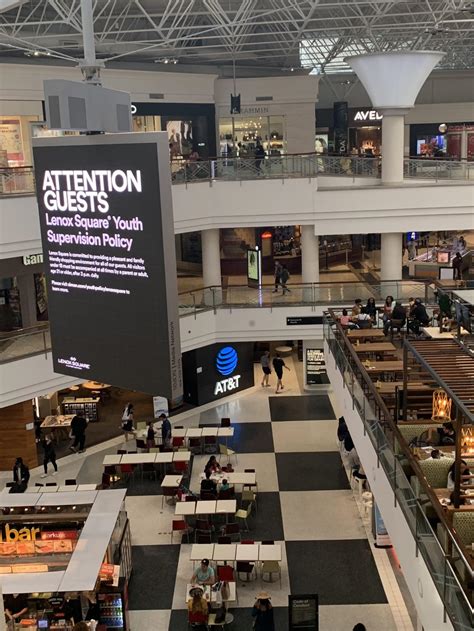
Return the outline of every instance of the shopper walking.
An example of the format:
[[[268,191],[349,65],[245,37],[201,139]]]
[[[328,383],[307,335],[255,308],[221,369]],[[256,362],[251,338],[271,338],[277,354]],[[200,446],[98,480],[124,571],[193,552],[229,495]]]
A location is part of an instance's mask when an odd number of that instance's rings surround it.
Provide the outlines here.
[[[154,425],[153,421],[149,421],[147,425],[147,438],[146,442],[147,446],[147,450],[155,447],[155,432]]]
[[[281,279],[282,265],[277,261],[275,264],[274,279],[274,283],[275,287],[274,288],[273,293],[277,293],[278,292],[278,288],[281,283]]]
[[[172,429],[171,424],[167,416],[163,413],[158,417],[162,422],[161,430],[162,438],[162,442],[163,446],[169,446],[171,442],[172,434]]]
[[[24,463],[21,457],[17,457],[13,469],[13,481],[14,483],[10,490],[10,493],[23,493],[26,489],[30,478],[30,474],[28,466]]]
[[[42,443],[43,451],[43,461],[44,473],[40,476],[43,478],[47,477],[47,466],[50,461],[53,466],[54,470],[53,475],[57,474],[58,468],[56,462],[56,455],[54,445],[51,439],[51,436],[47,435]]]
[[[452,265],[454,272],[453,274],[454,280],[462,280],[462,266],[463,264],[462,257],[460,253],[461,252],[457,252],[454,257],[452,263]]]
[[[68,448],[72,451],[81,453],[85,451],[85,433],[87,426],[87,420],[83,416],[79,415],[75,415],[71,422],[71,435],[74,439],[73,444]]]
[[[122,423],[121,427],[125,435],[125,439],[127,442],[130,434],[133,438],[134,427],[133,425],[134,419],[134,408],[133,404],[129,402],[125,407],[122,416]]]
[[[260,360],[261,366],[262,366],[263,376],[261,384],[262,387],[268,387],[270,386],[269,382],[269,378],[271,373],[270,362],[270,351],[265,351]]]
[[[252,616],[254,619],[254,631],[275,631],[274,616],[271,601],[271,596],[266,592],[261,592],[257,595],[257,599],[252,610]]]
[[[286,365],[284,361],[277,352],[275,359],[274,357],[273,362],[273,367],[275,371],[277,378],[276,394],[278,394],[279,390],[283,390],[284,387],[282,382],[283,372],[283,368],[290,370]]]
[[[283,291],[283,295],[285,295],[285,293],[290,293],[290,291],[292,291],[287,288],[287,283],[290,277],[290,274],[285,264],[283,264],[280,276],[281,284]]]
[[[255,151],[255,163],[257,175],[261,175],[261,166],[262,162],[265,158],[266,154],[264,149],[260,141],[258,139],[257,141]]]

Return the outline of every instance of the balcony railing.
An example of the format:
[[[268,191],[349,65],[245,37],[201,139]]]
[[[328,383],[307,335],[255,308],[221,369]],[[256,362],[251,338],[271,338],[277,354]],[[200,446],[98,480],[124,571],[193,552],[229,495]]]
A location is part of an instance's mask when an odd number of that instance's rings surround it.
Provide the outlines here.
[[[385,404],[359,359],[344,331],[330,309],[324,318],[324,336],[326,344],[334,360],[364,426],[364,434],[368,435],[377,454],[378,464],[383,469],[392,489],[395,506],[399,505],[413,536],[417,556],[421,554],[443,603],[446,613],[457,631],[465,631],[474,628],[473,590],[474,578],[473,563],[466,555],[463,547],[447,520],[438,500],[423,474]],[[417,477],[421,492],[416,494],[406,473],[407,468],[411,469]],[[427,508],[438,517],[438,529],[436,534],[427,516]],[[439,539],[446,541],[448,545],[443,548]]]
[[[330,305],[343,305],[350,306],[357,297],[364,301],[373,296],[380,305],[388,293],[407,302],[409,297],[421,297],[426,304],[434,304],[434,294],[429,282],[409,281],[388,281],[369,286],[361,282],[289,284],[290,294],[273,293],[273,285],[265,285],[257,290],[246,286],[231,286],[226,289],[219,287],[208,287],[179,294],[179,312],[181,317],[197,317],[200,312],[221,309],[228,310],[249,308],[274,309],[285,307],[295,307],[302,306],[309,307],[313,312],[318,307]],[[51,350],[51,342],[48,322],[35,327],[9,332],[0,333],[0,364],[5,363],[40,354],[48,354]]]
[[[277,157],[268,157],[262,160],[251,158],[218,158],[193,162],[183,160],[172,160],[171,165],[172,182],[176,185],[207,182],[257,180],[300,178],[314,178],[318,176],[337,176],[355,178],[381,178],[381,157],[368,158],[364,157],[327,156],[316,154],[294,154]],[[474,181],[474,162],[431,159],[418,159],[406,158],[404,162],[404,177],[408,179],[424,179],[438,182],[447,181]],[[32,166],[0,169],[0,195],[25,195],[34,194],[34,171]]]

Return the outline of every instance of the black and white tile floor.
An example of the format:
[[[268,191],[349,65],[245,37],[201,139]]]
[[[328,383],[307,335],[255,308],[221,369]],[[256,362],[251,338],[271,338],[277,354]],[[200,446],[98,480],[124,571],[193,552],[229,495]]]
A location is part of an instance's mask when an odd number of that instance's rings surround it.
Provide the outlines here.
[[[237,470],[256,468],[258,487],[258,514],[251,517],[249,538],[257,540],[271,539],[283,543],[282,581],[270,584],[257,581],[238,584],[238,606],[230,608],[235,618],[229,629],[236,631],[250,631],[252,624],[250,610],[257,592],[263,588],[271,592],[277,631],[287,631],[287,594],[317,592],[320,599],[320,631],[350,631],[356,622],[363,622],[369,631],[413,629],[399,599],[395,613],[393,593],[387,597],[387,590],[397,589],[384,568],[383,584],[374,558],[372,542],[368,538],[336,446],[336,417],[329,397],[324,393],[310,396],[301,393],[297,377],[298,365],[295,371],[285,374],[287,387],[285,394],[275,396],[272,388],[263,389],[259,386],[199,412],[188,412],[178,417],[180,425],[190,426],[218,424],[221,417],[231,417],[235,435],[230,445],[238,454]],[[163,505],[158,482],[136,480],[130,485],[126,505],[131,524],[134,568],[129,593],[131,631],[185,631],[187,627],[185,590],[193,571],[193,564],[189,559],[191,546],[176,533],[172,544],[170,534],[174,507]],[[59,478],[75,476],[79,482],[98,482],[104,453],[115,453],[119,440],[89,450],[84,457],[69,457],[61,461]],[[195,456],[192,464],[191,489],[197,491],[206,456]]]

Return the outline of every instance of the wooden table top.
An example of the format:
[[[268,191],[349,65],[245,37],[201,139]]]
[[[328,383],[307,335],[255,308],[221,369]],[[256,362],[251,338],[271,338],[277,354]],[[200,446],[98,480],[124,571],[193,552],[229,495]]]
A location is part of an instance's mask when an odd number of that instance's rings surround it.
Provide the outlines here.
[[[370,362],[370,365],[363,364],[368,373],[398,372],[403,372],[403,361],[396,361],[376,361]]]
[[[396,351],[396,347],[390,342],[368,342],[370,343],[354,344],[353,347],[356,353],[369,353],[371,352],[376,353],[381,353],[385,352]]]
[[[376,385],[378,391],[382,394],[394,394],[397,386],[401,392],[403,389],[403,381],[394,381],[390,382],[378,382]],[[434,389],[430,386],[421,382],[407,382],[407,391],[430,391]]]
[[[377,338],[386,337],[382,329],[373,328],[375,329],[350,329],[347,334],[348,339]]]

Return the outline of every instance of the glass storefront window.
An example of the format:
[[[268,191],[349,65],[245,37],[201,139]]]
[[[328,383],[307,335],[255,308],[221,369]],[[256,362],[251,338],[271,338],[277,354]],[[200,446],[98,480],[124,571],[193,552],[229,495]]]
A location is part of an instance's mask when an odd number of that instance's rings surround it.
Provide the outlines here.
[[[235,155],[242,158],[254,157],[257,140],[261,142],[267,155],[275,158],[286,153],[285,116],[257,116],[245,117],[237,116],[233,118],[224,118],[219,120],[219,136],[220,156],[229,157]]]
[[[30,122],[38,120],[38,116],[28,115],[2,115],[0,118],[0,167],[19,167],[32,165],[32,146],[31,141]]]
[[[162,131],[161,122],[161,116],[136,116],[136,115],[132,117],[132,128],[133,132],[149,132]]]

